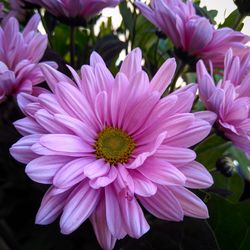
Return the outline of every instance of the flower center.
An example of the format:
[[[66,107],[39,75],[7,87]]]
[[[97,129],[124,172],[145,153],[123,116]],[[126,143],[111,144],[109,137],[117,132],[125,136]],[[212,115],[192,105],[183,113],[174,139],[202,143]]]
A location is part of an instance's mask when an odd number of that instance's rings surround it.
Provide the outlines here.
[[[95,143],[94,147],[96,151],[96,157],[99,158],[103,158],[112,165],[115,165],[119,163],[127,163],[135,147],[135,145],[133,139],[125,132],[120,129],[111,127],[107,127],[98,134],[98,137]]]

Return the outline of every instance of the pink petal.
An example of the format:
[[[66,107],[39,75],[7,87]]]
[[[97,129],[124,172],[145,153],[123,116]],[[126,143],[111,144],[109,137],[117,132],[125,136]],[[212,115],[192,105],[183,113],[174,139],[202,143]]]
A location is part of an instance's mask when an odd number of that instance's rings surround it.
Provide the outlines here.
[[[61,156],[60,157],[56,156],[42,156],[33,160],[26,166],[25,171],[28,176],[34,181],[45,184],[52,184],[53,177],[54,177],[58,170],[70,161],[73,159],[71,157]]]
[[[123,238],[126,234],[123,227],[123,223],[121,211],[119,206],[118,195],[112,185],[108,185],[110,186],[105,187],[105,194],[106,214],[106,218],[108,227],[111,233],[115,238],[119,239]]]
[[[210,187],[213,183],[213,179],[211,175],[205,167],[199,163],[194,161],[195,162],[190,163],[187,165],[178,169],[186,176],[187,180],[185,184],[185,187],[192,188],[206,188]]]
[[[143,175],[140,172],[136,171],[129,171],[132,172],[131,175],[134,182],[134,190],[136,194],[144,197],[148,197],[154,195],[156,195],[155,194],[157,190],[157,186]]]
[[[196,112],[192,114],[194,114],[196,118],[201,119],[206,121],[211,125],[213,125],[217,118],[217,117],[216,113],[209,111],[202,111],[200,112]]]
[[[133,78],[132,77],[138,72],[141,71],[141,64],[142,58],[141,51],[139,48],[135,48],[137,49],[132,50],[126,57],[124,61],[121,66],[120,71],[121,72],[125,74],[129,80]]]
[[[110,168],[110,164],[105,162],[103,159],[97,159],[97,160],[90,163],[84,167],[84,172],[85,176],[86,176],[91,179],[94,179],[98,177],[106,175],[109,172]]]
[[[94,150],[91,146],[86,143],[80,138],[78,136],[67,134],[49,134],[41,137],[39,143],[43,146],[49,149],[57,152],[74,153],[79,156],[82,154],[89,152],[93,152]]]
[[[42,134],[46,133],[46,130],[42,127],[33,119],[29,117],[28,117],[21,119],[13,123],[13,124],[20,134],[24,135],[23,136],[31,134]]]
[[[61,193],[57,195],[53,195],[52,192],[56,189],[52,186],[46,193],[41,203],[41,205],[36,216],[36,224],[39,224],[44,225],[52,223],[59,215],[62,211],[67,201],[67,198],[69,194],[69,191]]]
[[[105,250],[111,250],[113,249],[115,245],[116,239],[111,233],[107,225],[106,216],[105,211],[106,211],[104,199],[101,199],[95,210],[92,214],[90,218],[90,220],[93,226],[95,233],[97,239],[101,247]]]
[[[90,188],[87,182],[83,182],[74,189],[68,198],[61,217],[60,222],[61,232],[64,234],[69,234],[78,228],[92,213],[95,209],[100,199],[100,195],[99,191]]]
[[[37,154],[36,154],[31,150],[31,146],[37,142],[40,139],[41,135],[37,134],[33,135],[29,135],[22,138],[16,143],[12,145],[12,146],[10,149],[10,154],[11,154],[13,158],[22,163],[26,164],[37,157]]]
[[[124,225],[128,234],[129,235],[134,238],[139,238],[149,230],[150,228],[138,203],[135,198],[129,199],[127,199],[123,197],[122,196],[119,200],[120,206],[122,213],[123,220],[125,224]]]
[[[151,157],[147,159],[147,160],[143,165],[136,169],[140,172],[140,173],[153,182],[163,185],[184,185],[186,180],[186,177],[175,167],[166,161],[160,160],[154,157]]]
[[[104,176],[101,176],[94,179],[92,179],[89,181],[89,185],[93,188],[96,189],[107,186],[113,182],[114,182],[117,177],[117,169],[114,167],[110,167],[110,169],[108,173]]]
[[[209,217],[207,208],[203,201],[190,191],[183,187],[179,186],[169,186],[169,188],[178,200],[179,201],[181,205],[185,215],[197,218],[205,219]]]
[[[143,206],[151,213],[155,216],[161,219],[166,220],[175,221],[179,221],[183,220],[183,218],[184,214],[181,206],[178,200],[173,194],[167,187],[161,186],[159,185],[157,188],[157,193],[153,196],[145,198],[143,197],[139,197],[139,199]]]
[[[61,168],[59,170],[56,174],[53,179],[53,184],[55,187],[65,189],[71,187],[76,184],[83,180],[85,178],[84,171],[84,167],[88,164],[93,161],[93,159],[83,158],[79,158],[69,162],[66,164]]]
[[[176,64],[175,59],[168,59],[161,67],[151,81],[150,86],[150,90],[153,91],[157,91],[161,94],[163,94],[171,82],[171,81],[176,69]]]
[[[161,145],[157,151],[156,152],[154,156],[158,158],[158,157],[167,161],[175,166],[182,166],[187,164],[193,161],[196,157],[196,155],[194,151],[186,148],[174,147],[165,145]]]

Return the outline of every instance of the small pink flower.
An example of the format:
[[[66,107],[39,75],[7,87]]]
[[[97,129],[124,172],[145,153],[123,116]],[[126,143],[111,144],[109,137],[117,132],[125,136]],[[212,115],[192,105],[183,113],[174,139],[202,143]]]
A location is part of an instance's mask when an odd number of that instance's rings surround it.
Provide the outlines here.
[[[71,0],[29,0],[27,1],[39,5],[47,9],[49,12],[58,17],[75,18],[79,17],[84,19],[87,20],[91,17],[96,15],[105,8],[108,7],[114,7],[119,4],[120,0],[75,0],[73,4]]]
[[[219,130],[223,132],[225,136],[229,139],[250,158],[250,111],[250,73],[249,68],[250,58],[250,54],[245,55],[242,60],[238,56],[234,56],[231,48],[226,55],[224,63],[224,76],[215,87],[213,77],[209,75],[202,61],[199,61],[197,65],[197,74],[199,86],[200,97],[207,109],[216,113],[218,118],[217,121],[217,126]]]
[[[195,161],[196,155],[189,147],[199,142],[207,136],[216,117],[213,112],[190,113],[197,88],[193,83],[161,99],[161,95],[170,83],[176,67],[174,59],[170,59],[165,62],[151,81],[141,67],[141,50],[135,49],[125,59],[118,74],[114,78],[99,55],[95,52],[91,55],[90,64],[82,66],[80,76],[70,67],[74,81],[49,66],[43,65],[42,70],[53,93],[45,93],[36,97],[21,93],[18,98],[19,104],[27,117],[15,122],[15,126],[24,137],[11,147],[10,152],[15,159],[26,164],[26,172],[31,179],[38,182],[51,185],[43,200],[36,218],[36,224],[49,224],[61,214],[60,225],[62,233],[68,234],[77,229],[86,219],[90,218],[98,240],[103,249],[113,249],[116,240],[128,235],[138,239],[150,229],[138,201],[151,213],[159,218],[174,221],[181,221],[185,215],[200,218],[208,218],[208,212],[204,203],[187,188],[207,188],[214,182],[209,173],[202,165]]]
[[[185,3],[181,0],[157,0],[151,1],[151,5],[150,7],[136,0],[137,7],[141,10],[142,14],[171,39],[177,49],[179,49],[178,54],[186,53],[185,57],[193,56],[197,59],[202,59],[207,64],[211,61],[217,67],[223,67],[224,56],[228,49],[232,48],[235,54],[242,56],[250,49],[245,45],[250,39],[250,38],[240,32],[227,28],[215,29],[208,19],[198,16],[196,13],[191,0],[189,0]]]
[[[24,29],[22,33],[19,30],[19,25],[17,20],[13,17],[9,18],[2,29],[0,26],[0,103],[4,100],[6,96],[15,95],[21,92],[32,93],[33,85],[40,83],[44,80],[42,73],[37,63],[39,62],[43,55],[47,46],[47,36],[37,32],[37,27],[40,20],[39,15],[34,15]]]

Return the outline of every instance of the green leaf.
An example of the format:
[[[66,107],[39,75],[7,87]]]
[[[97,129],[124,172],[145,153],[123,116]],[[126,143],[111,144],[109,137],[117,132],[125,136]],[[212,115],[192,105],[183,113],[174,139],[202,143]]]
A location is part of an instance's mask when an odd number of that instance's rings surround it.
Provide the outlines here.
[[[238,9],[236,9],[225,19],[224,23],[220,24],[219,27],[220,28],[225,27],[229,27],[233,28],[239,19],[241,19],[241,15]],[[238,27],[237,30],[241,31],[244,25],[242,22]]]
[[[134,28],[134,18],[133,13],[132,13],[130,8],[128,6],[126,1],[124,1],[119,4],[119,9],[123,19],[124,24],[126,29],[128,29],[130,33],[132,33]]]
[[[222,156],[231,145],[231,143],[225,140],[219,136],[215,134],[214,134],[210,136],[196,147],[195,151],[197,155],[197,161],[198,161],[203,164],[206,168],[211,169],[215,168],[217,159]]]
[[[250,233],[250,200],[233,204],[226,200],[215,195],[209,200],[208,205],[210,216],[209,223],[212,227],[215,233],[217,239],[222,250],[232,249],[235,250],[248,250],[249,248],[250,236],[249,231]]]

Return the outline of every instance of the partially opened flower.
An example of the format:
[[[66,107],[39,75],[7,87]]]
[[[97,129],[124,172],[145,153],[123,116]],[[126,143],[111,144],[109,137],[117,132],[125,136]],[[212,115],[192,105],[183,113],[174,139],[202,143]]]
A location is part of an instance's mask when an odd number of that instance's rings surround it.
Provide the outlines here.
[[[32,93],[33,90],[33,86],[45,80],[38,65],[38,64],[44,53],[47,46],[47,36],[42,34],[37,31],[37,27],[40,20],[39,15],[34,15],[24,29],[22,33],[19,30],[19,25],[17,20],[13,17],[9,18],[4,26],[5,27],[0,27],[0,102],[2,102],[7,96],[14,95],[21,92]]]
[[[215,67],[223,67],[224,55],[230,47],[234,50],[234,53],[240,56],[244,55],[250,49],[246,45],[250,38],[240,32],[227,28],[216,29],[206,18],[198,16],[196,13],[191,0],[189,0],[185,3],[181,0],[159,0],[155,1],[151,1],[151,5],[150,7],[137,0],[136,4],[144,16],[148,19],[171,39],[177,49],[176,54],[186,61],[186,63],[190,63],[191,57],[195,57],[192,60],[202,59],[207,65],[211,60]]]
[[[48,11],[55,16],[63,19],[66,18],[71,19],[73,25],[73,19],[78,19],[80,23],[80,19],[84,19],[86,21],[90,18],[98,14],[105,8],[108,7],[114,7],[119,4],[120,0],[75,0],[73,4],[72,1],[68,0],[28,0],[28,2],[40,5],[42,7],[46,8],[47,12]]]
[[[239,57],[233,55],[232,49],[226,53],[224,69],[224,77],[216,86],[212,77],[208,73],[202,61],[199,61],[197,65],[197,74],[199,86],[200,97],[207,109],[217,113],[218,118],[217,121],[217,128],[230,140],[250,158],[250,112],[249,114],[250,106],[250,74],[249,70],[250,54],[247,54],[241,61]]]
[[[173,59],[167,60],[151,81],[141,67],[141,53],[139,49],[135,49],[127,56],[115,78],[110,73],[101,57],[95,52],[91,55],[90,64],[81,67],[81,77],[70,67],[75,82],[49,66],[42,66],[45,77],[52,91],[35,97],[24,94],[19,95],[19,104],[27,117],[15,122],[15,126],[24,137],[9,149],[13,157],[23,163],[27,164],[26,171],[30,178],[38,182],[51,185],[43,200],[36,218],[36,224],[49,224],[61,214],[60,225],[62,233],[69,234],[80,226],[89,217],[99,242],[104,249],[113,249],[116,239],[121,239],[127,234],[137,239],[148,231],[149,227],[138,201],[151,213],[162,220],[181,221],[185,215],[200,218],[208,218],[208,212],[205,204],[187,188],[205,188],[210,186],[213,182],[209,173],[202,165],[195,161],[196,155],[189,147],[199,142],[207,136],[216,117],[213,112],[190,113],[197,87],[192,84],[161,99],[161,95],[169,84],[174,73],[176,65]]]

